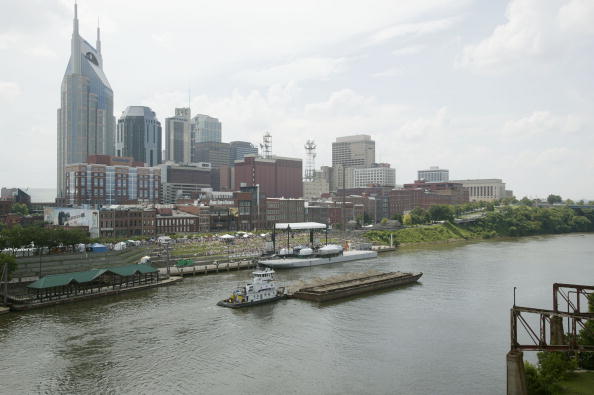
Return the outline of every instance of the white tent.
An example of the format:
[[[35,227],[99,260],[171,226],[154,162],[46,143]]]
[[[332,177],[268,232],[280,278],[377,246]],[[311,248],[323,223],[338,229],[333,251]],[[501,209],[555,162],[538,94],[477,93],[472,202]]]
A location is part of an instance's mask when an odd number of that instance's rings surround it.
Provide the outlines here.
[[[327,225],[322,223],[310,222],[301,222],[297,223],[275,223],[275,229],[280,230],[286,230],[289,228],[292,230],[303,230],[322,229],[326,229]]]

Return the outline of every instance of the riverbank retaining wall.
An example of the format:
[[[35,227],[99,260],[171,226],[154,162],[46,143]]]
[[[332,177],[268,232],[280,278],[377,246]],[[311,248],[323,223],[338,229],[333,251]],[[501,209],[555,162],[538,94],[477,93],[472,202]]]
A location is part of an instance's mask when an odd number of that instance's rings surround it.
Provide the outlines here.
[[[102,253],[91,253],[48,255],[29,257],[17,258],[17,268],[12,274],[13,279],[26,281],[25,279],[37,278],[39,275],[44,276],[50,274],[56,274],[79,271],[84,271],[96,268],[105,268],[126,265],[136,263],[144,256],[149,254],[149,250],[144,247],[134,247],[121,251],[113,251]]]

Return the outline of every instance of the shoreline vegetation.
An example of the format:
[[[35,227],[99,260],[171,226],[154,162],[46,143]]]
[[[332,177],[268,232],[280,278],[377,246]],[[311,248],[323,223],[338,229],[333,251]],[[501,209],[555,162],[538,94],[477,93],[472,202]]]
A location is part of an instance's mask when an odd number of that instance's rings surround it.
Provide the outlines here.
[[[525,205],[504,206],[487,208],[478,216],[460,223],[454,223],[453,217],[456,207],[447,207],[440,210],[450,210],[451,214],[446,214],[449,218],[440,220],[439,223],[427,224],[433,220],[429,211],[413,213],[407,215],[417,216],[417,224],[400,229],[392,230],[371,230],[363,234],[370,241],[389,245],[392,238],[394,246],[407,247],[419,245],[469,241],[477,241],[498,238],[512,238],[522,236],[546,235],[594,232],[594,209],[582,208],[575,209],[564,206],[544,207],[533,207]]]

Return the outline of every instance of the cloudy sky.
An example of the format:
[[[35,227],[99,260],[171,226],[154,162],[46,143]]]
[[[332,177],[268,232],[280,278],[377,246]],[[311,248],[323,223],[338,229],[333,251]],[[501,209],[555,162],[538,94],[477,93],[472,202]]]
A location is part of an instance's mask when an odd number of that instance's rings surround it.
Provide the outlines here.
[[[553,192],[569,198],[594,198],[594,0],[514,0],[306,1],[217,1],[79,0],[80,32],[93,44],[98,17],[101,25],[105,71],[113,89],[116,118],[127,105],[149,105],[162,121],[172,115],[175,107],[187,106],[190,88],[192,113],[206,113],[223,121],[223,141],[246,140],[259,143],[265,130],[272,133],[274,154],[303,157],[305,139],[315,139],[318,145],[317,166],[331,163],[331,142],[338,136],[362,133],[371,134],[376,142],[376,159],[396,167],[398,184],[413,181],[417,170],[434,165],[450,169],[451,178],[502,178],[517,196],[545,196]],[[73,2],[53,0],[0,0],[0,186],[55,187],[56,123],[60,84],[69,57]]]

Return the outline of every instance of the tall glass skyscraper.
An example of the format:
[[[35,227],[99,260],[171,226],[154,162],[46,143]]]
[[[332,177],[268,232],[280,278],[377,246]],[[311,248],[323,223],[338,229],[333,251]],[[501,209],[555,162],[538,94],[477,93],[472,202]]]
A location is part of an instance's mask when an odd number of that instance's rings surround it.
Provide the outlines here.
[[[192,130],[194,134],[196,143],[216,142],[219,143],[222,141],[222,124],[217,118],[211,117],[207,115],[202,114],[198,114],[192,118]]]
[[[67,164],[78,163],[84,163],[89,155],[99,154],[114,155],[115,143],[114,139],[115,123],[113,112],[113,92],[103,71],[103,61],[101,52],[100,31],[97,27],[97,34],[96,49],[79,35],[77,12],[77,7],[75,3],[70,59],[61,86],[61,106],[57,112],[57,192],[58,198],[65,198],[65,180],[64,169]]]
[[[157,118],[155,113],[149,107],[141,106],[128,106],[118,120],[115,145],[116,151],[116,156],[133,157],[135,161],[144,162],[150,167],[156,166],[161,163],[161,138],[162,130],[161,125]]]
[[[191,108],[175,108],[175,117],[165,118],[165,151],[166,149],[165,161],[170,161],[184,164],[191,163],[192,159],[191,157],[192,149],[191,145],[192,141],[191,134]]]

